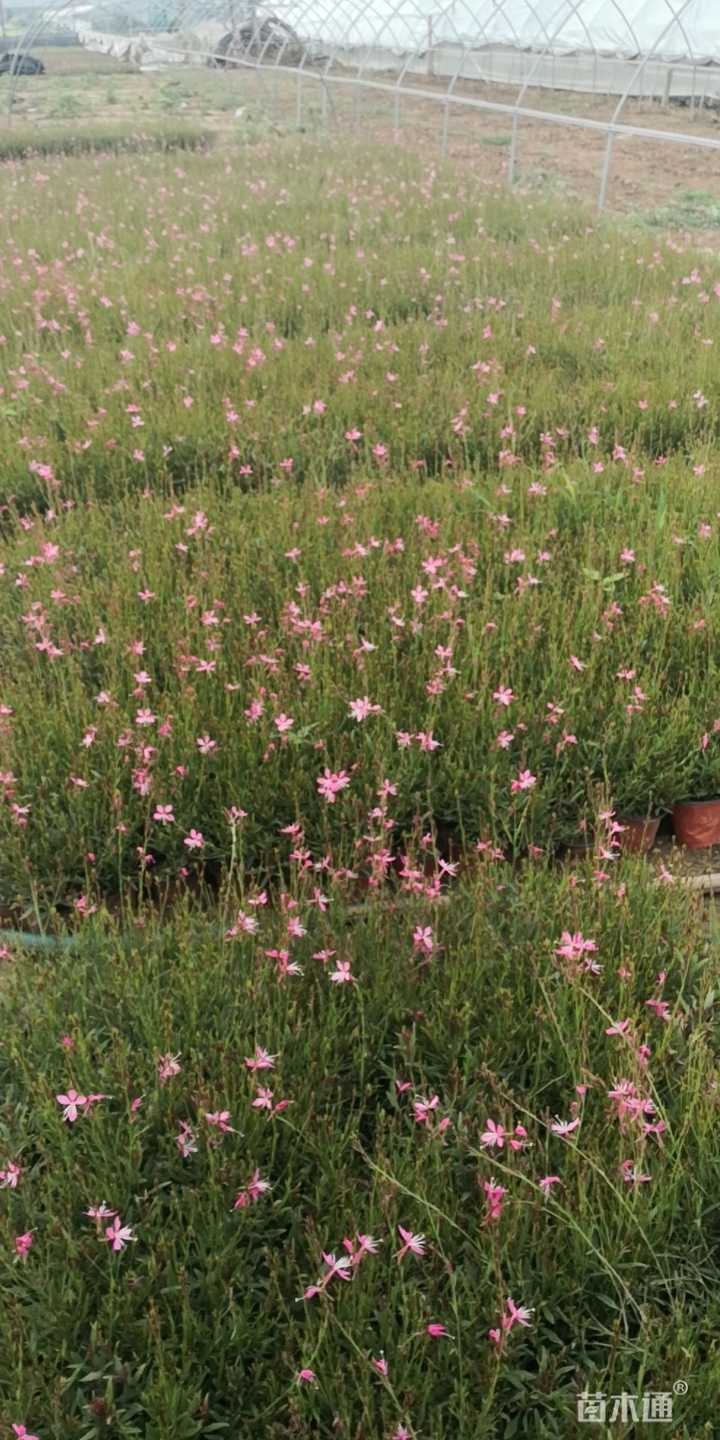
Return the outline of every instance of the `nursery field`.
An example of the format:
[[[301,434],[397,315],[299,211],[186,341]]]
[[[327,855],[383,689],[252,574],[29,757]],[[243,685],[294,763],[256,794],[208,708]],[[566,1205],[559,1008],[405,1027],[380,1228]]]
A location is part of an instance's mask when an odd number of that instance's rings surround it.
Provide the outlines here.
[[[715,1433],[719,1372],[718,925],[668,867],[624,852],[622,822],[720,793],[719,254],[667,233],[594,220],[573,204],[505,193],[478,170],[426,165],[411,150],[304,141],[200,153],[64,156],[7,164],[0,173],[0,912],[7,928],[0,954],[0,1437],[192,1437],[550,1437],[637,1434],[645,1421],[686,1440]]]

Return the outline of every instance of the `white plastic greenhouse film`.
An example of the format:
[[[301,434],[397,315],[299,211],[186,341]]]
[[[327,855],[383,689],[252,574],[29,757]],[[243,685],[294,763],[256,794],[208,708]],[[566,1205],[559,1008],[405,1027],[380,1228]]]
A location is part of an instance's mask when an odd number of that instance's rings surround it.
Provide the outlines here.
[[[549,48],[554,54],[591,53],[628,58],[654,53],[661,36],[659,59],[700,64],[720,61],[720,0],[692,0],[689,5],[680,0],[503,0],[454,0],[434,5],[432,0],[373,0],[359,5],[356,0],[287,0],[274,10],[312,48],[340,47],[343,51],[364,49],[385,50],[397,56],[423,52],[427,47],[428,21],[432,20],[435,44],[459,42],[474,46],[501,45],[537,51]]]

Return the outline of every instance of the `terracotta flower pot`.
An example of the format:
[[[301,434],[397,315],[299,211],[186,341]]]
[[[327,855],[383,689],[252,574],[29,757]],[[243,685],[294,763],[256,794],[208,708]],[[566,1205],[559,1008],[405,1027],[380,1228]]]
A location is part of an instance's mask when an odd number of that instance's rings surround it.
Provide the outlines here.
[[[641,854],[647,853],[653,846],[657,837],[661,816],[646,818],[619,816],[619,822],[625,827],[619,838],[622,851],[626,853]]]
[[[690,849],[706,848],[720,844],[720,797],[709,800],[677,802],[673,809],[673,822],[678,842]]]

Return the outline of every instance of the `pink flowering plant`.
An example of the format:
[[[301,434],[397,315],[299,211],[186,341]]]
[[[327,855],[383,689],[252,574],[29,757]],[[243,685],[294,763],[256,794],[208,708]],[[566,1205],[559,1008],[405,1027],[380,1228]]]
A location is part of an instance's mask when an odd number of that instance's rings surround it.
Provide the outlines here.
[[[100,897],[217,882],[229,865],[266,870],[277,865],[274,824],[301,821],[313,864],[338,845],[350,870],[374,793],[387,778],[397,791],[387,845],[396,857],[419,809],[471,846],[489,833],[509,851],[548,846],[598,783],[636,810],[717,785],[700,742],[715,722],[718,542],[713,405],[707,404],[720,311],[709,277],[678,247],[627,239],[568,218],[558,246],[549,237],[561,220],[520,200],[507,250],[490,238],[499,202],[481,178],[454,178],[445,202],[435,172],[398,150],[378,162],[383,177],[376,195],[359,152],[348,178],[311,148],[292,167],[278,151],[264,176],[227,180],[222,157],[147,162],[161,183],[140,186],[146,161],[129,157],[84,163],[68,237],[62,234],[55,201],[77,161],[60,158],[42,184],[30,176],[25,209],[3,208],[2,342],[0,604],[5,661],[0,699],[0,902],[44,915],[61,903],[82,923]],[[366,238],[402,204],[402,252]],[[657,755],[680,729],[688,734],[672,770],[657,778]],[[108,245],[87,247],[80,218],[91,205]],[[601,351],[595,344],[597,286],[607,291]],[[225,230],[237,236],[225,266],[210,251]],[[143,259],[143,286],[129,288],[115,250],[132,269]],[[42,290],[35,312],[25,311],[26,273]],[[439,272],[433,228],[453,240]],[[573,299],[548,303],[548,254],[555,284]],[[323,193],[323,215],[307,216],[312,187]],[[691,728],[675,713],[691,700]],[[139,208],[127,220],[125,185]],[[283,220],[270,226],[269,195]],[[490,264],[489,289],[475,277]],[[641,257],[644,295],[635,295]]]
[[[687,1361],[689,1388],[678,1426],[699,1435],[716,1407],[718,1303],[716,957],[714,935],[668,861],[653,867],[620,854],[618,808],[640,811],[720,786],[715,636],[720,622],[716,368],[720,304],[712,257],[671,239],[594,223],[576,204],[500,194],[471,157],[460,171],[405,148],[280,138],[244,151],[226,137],[213,152],[16,159],[0,173],[0,901],[9,932],[0,943],[0,1432],[90,1440],[90,1434],[404,1437],[565,1436],[578,1387],[634,1393],[638,1375],[662,1392]],[[553,866],[555,841],[591,832],[592,852]]]
[[[141,1426],[166,1409],[171,1384],[176,1425],[190,1425],[202,1397],[208,1424],[263,1428],[269,1407],[283,1424],[296,1413],[298,1374],[314,1373],[303,1402],[325,1427],[340,1412],[351,1432],[371,1413],[374,1434],[428,1431],[446,1396],[462,1385],[470,1418],[437,1431],[472,1439],[479,1411],[508,1422],[516,1412],[519,1371],[529,1414],[546,1415],[549,1393],[562,1414],[574,1396],[572,1375],[542,1372],[545,1358],[575,1346],[578,1364],[600,1389],[629,1389],[637,1357],[606,1345],[618,1305],[633,1305],[647,1374],[658,1387],[682,1336],[719,1320],[712,1135],[717,1119],[716,1066],[708,1023],[717,969],[696,911],[683,890],[619,861],[610,884],[577,884],[577,874],[532,861],[517,867],[487,858],[475,878],[450,878],[452,905],[410,890],[401,905],[352,912],[333,883],[325,906],[313,875],[299,871],[277,905],[255,905],[260,927],[227,936],[222,925],[187,908],[167,922],[148,904],[139,932],[101,915],[89,917],[72,948],[16,960],[4,1017],[0,1078],[4,1093],[0,1193],[0,1383],[5,1411],[42,1438],[55,1416],[69,1435],[106,1396]],[[700,1366],[690,1413],[702,1417],[715,1394],[711,1369]],[[339,966],[351,966],[353,984],[333,984]],[[693,1238],[692,1274],[677,1259]],[[189,1323],[195,1338],[188,1354],[181,1336]],[[285,942],[288,915],[302,922]],[[69,1378],[58,1400],[57,1368]]]

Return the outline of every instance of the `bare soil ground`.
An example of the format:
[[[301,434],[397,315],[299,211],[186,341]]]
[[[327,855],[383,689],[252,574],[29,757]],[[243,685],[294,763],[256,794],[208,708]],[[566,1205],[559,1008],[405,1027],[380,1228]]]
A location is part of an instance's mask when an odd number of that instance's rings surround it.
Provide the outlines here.
[[[79,48],[33,49],[46,66],[46,76],[19,79],[11,114],[7,108],[8,80],[0,80],[0,135],[10,125],[29,137],[67,131],[89,133],[101,126],[134,133],[149,124],[199,122],[216,132],[220,144],[256,144],[296,130],[339,137],[355,135],[374,143],[392,141],[424,151],[430,164],[441,155],[445,86],[428,78],[410,78],[411,86],[424,85],[431,99],[403,96],[397,111],[391,91],[359,90],[351,82],[327,85],[325,99],[317,73],[305,72],[299,89],[294,75],[181,65],[150,74]],[[720,152],[633,136],[614,140],[606,206],[611,213],[646,212],[673,206],[689,192],[701,193],[720,208]],[[552,191],[595,204],[598,196],[606,145],[605,135],[528,118],[519,123],[515,179],[519,189]],[[490,181],[504,183],[507,179],[512,118],[508,114],[454,106],[450,109],[447,154]],[[710,111],[628,101],[620,117],[624,123],[720,141],[720,115]],[[574,95],[568,92],[532,91],[524,99],[528,108],[608,120],[616,107],[615,98]],[[501,106],[514,104],[515,90],[488,85],[471,90],[476,97]],[[393,77],[378,75],[377,80],[391,85]],[[683,228],[681,204],[676,228]],[[465,85],[457,93],[471,94]]]

